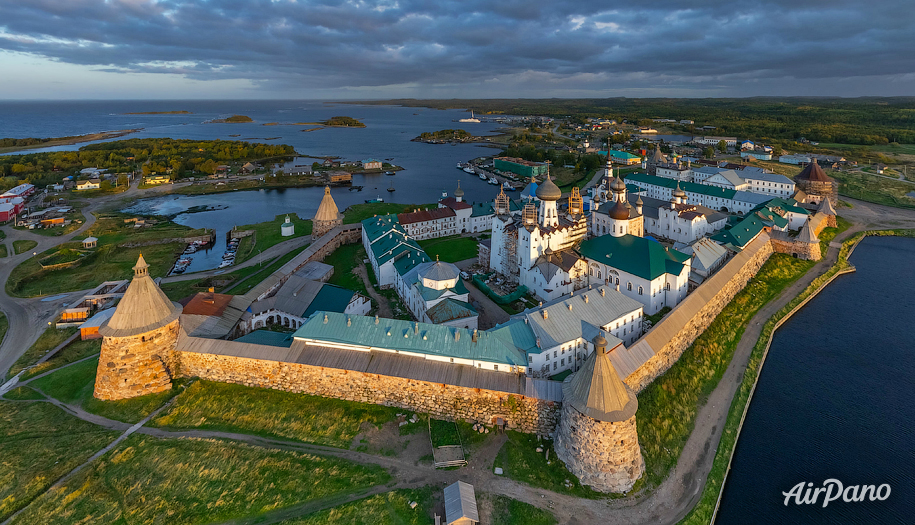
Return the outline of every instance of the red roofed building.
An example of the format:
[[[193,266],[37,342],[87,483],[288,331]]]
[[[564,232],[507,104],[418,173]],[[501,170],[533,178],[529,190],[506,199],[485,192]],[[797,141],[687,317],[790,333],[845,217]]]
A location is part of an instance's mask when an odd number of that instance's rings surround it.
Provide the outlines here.
[[[460,233],[457,224],[455,211],[449,207],[442,207],[430,210],[420,210],[412,212],[397,214],[398,220],[408,235],[418,240],[448,236]]]

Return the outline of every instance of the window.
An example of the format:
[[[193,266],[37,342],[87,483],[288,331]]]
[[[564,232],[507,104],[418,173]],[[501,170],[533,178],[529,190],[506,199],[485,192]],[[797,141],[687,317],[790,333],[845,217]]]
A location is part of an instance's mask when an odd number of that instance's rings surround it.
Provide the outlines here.
[[[450,362],[453,363],[454,363],[454,358],[450,358]]]
[[[558,357],[557,351],[554,350],[553,355],[553,357],[554,359]]]
[[[628,291],[632,291],[632,283],[630,282],[628,283],[627,284],[627,289]]]
[[[557,364],[554,360],[553,366],[553,370],[556,370],[557,368],[558,362]]]
[[[670,283],[667,283],[665,288],[668,291],[670,291],[671,288]]]
[[[499,366],[498,365],[494,365],[494,370],[498,371],[499,370]]]
[[[550,355],[548,351],[545,355],[545,360],[549,361],[550,357]]]
[[[565,366],[565,361],[564,357],[561,361],[561,365],[564,366]]]
[[[528,356],[529,364],[532,364],[533,362],[533,357],[530,355]]]

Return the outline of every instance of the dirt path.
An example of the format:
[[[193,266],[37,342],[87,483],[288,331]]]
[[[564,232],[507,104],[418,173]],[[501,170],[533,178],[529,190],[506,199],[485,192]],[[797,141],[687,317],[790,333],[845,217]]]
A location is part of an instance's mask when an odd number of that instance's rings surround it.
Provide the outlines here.
[[[378,305],[377,316],[384,318],[393,318],[393,312],[388,299],[378,293],[370,281],[364,264],[358,264],[352,271],[361,278],[370,296],[375,300]]]

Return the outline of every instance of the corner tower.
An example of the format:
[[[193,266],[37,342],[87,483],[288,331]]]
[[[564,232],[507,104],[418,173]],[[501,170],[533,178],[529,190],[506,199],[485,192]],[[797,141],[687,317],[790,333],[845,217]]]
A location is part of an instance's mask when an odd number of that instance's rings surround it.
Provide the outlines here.
[[[330,186],[325,186],[324,195],[313,220],[313,229],[312,238],[317,239],[324,235],[335,227],[342,224],[342,217],[335,202],[330,193]]]
[[[601,334],[593,339],[595,350],[585,361],[580,370],[565,380],[562,386],[563,394],[563,404],[555,445],[556,454],[582,483],[602,492],[625,492],[631,489],[644,472],[644,463],[638,441],[635,415],[638,405],[634,392],[622,382],[610,360],[607,339]]]
[[[148,266],[141,254],[134,269],[134,276],[115,312],[98,330],[103,337],[94,391],[94,397],[104,400],[124,399],[169,390],[177,365],[175,349],[177,343],[181,305],[171,302],[149,275]]]

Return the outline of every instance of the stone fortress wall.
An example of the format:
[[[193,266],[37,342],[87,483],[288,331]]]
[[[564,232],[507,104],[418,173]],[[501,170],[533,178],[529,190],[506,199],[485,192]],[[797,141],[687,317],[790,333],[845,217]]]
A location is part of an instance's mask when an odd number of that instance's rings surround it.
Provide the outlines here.
[[[679,359],[682,354],[712,322],[722,310],[746,285],[757,273],[773,252],[773,246],[767,234],[763,233],[678,305],[663,319],[634,344],[631,349],[635,353],[647,350],[654,355],[625,378],[624,382],[637,393],[644,389],[655,379],[664,373]]]
[[[527,433],[550,435],[558,423],[560,403],[514,394],[478,388],[470,388],[297,363],[183,351],[179,351],[180,374],[185,377],[196,377],[207,380],[282,390],[345,400],[398,407],[449,420],[464,420],[492,425],[501,417],[508,427]]]

